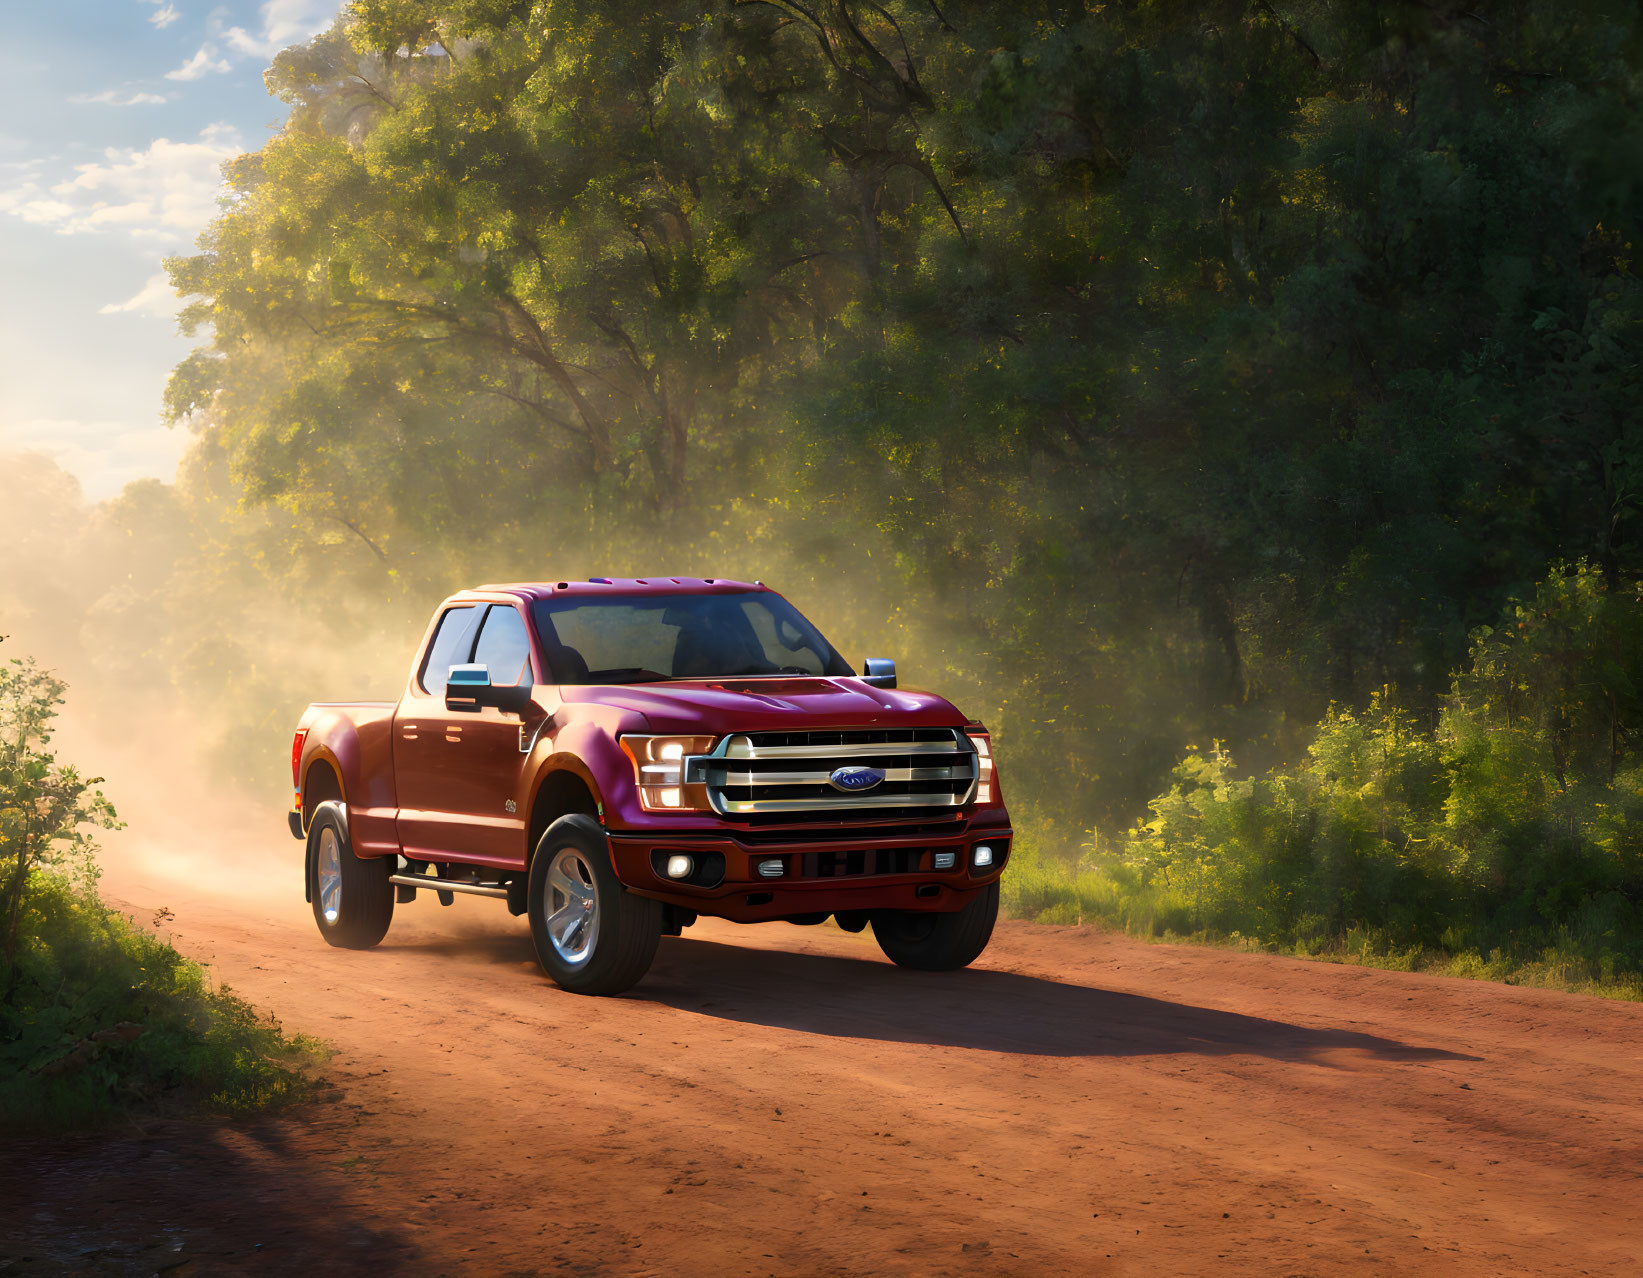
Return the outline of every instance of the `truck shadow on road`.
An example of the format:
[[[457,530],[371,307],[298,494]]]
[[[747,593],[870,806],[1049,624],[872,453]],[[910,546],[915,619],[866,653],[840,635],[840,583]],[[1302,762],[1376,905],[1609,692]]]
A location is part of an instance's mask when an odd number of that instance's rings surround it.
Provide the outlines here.
[[[665,942],[650,975],[629,996],[712,1018],[837,1037],[1054,1057],[1192,1054],[1212,1056],[1257,1055],[1283,1061],[1330,1063],[1323,1058],[1347,1051],[1393,1062],[1480,1059],[1449,1050],[1413,1045],[1358,1031],[1302,1025],[1018,974],[980,969],[938,973],[903,970],[879,962],[806,953],[758,950],[689,939]]]

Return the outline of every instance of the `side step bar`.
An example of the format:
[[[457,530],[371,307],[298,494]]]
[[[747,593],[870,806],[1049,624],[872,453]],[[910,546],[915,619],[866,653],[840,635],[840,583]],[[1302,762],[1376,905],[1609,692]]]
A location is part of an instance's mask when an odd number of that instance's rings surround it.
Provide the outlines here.
[[[389,882],[402,887],[430,889],[445,893],[459,892],[481,896],[505,899],[509,898],[509,890],[504,887],[448,880],[428,875],[402,874],[389,875]]]

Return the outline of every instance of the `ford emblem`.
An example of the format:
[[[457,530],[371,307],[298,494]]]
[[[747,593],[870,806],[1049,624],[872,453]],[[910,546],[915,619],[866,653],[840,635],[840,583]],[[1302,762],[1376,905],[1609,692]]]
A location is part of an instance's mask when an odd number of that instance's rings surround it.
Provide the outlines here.
[[[847,766],[836,769],[830,774],[829,783],[837,790],[848,793],[860,792],[872,789],[885,781],[886,774],[884,770],[866,766]]]

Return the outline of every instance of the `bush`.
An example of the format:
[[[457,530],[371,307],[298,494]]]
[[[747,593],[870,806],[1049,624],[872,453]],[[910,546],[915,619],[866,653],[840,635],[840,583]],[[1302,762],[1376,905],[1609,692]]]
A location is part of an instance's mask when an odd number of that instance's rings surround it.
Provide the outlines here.
[[[311,1085],[301,1068],[321,1055],[313,1040],[284,1038],[277,1025],[226,990],[211,990],[202,968],[102,904],[96,894],[95,847],[83,827],[118,825],[112,805],[70,766],[60,765],[46,747],[65,685],[30,661],[13,660],[0,670],[0,924],[5,929],[0,971],[0,1127],[86,1125],[135,1106],[201,1106],[237,1113],[306,1095]]]
[[[201,966],[101,903],[89,886],[37,871],[28,883],[11,997],[0,1005],[0,1126],[57,1128],[98,1122],[128,1109],[207,1109],[236,1114],[305,1097],[313,1090],[304,1069],[324,1058],[314,1039],[283,1037],[278,1024],[223,988],[212,990]]]
[[[1190,751],[1175,769],[1169,790],[1149,804],[1149,818],[1118,840],[1087,839],[1078,865],[1048,863],[1031,841],[1006,900],[1019,914],[1060,920],[1091,899],[1100,918],[1149,935],[1169,930],[1258,942],[1284,952],[1620,992],[1637,991],[1643,968],[1643,589],[1613,588],[1588,564],[1554,571],[1528,603],[1509,606],[1500,624],[1474,632],[1469,663],[1434,721],[1425,727],[1384,692],[1359,711],[1333,709],[1318,726],[1304,761],[1257,778],[1239,778],[1226,750]]]

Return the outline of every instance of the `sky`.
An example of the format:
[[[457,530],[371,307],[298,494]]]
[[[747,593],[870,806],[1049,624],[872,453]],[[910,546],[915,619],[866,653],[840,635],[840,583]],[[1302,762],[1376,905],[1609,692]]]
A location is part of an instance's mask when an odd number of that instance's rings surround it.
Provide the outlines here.
[[[5,32],[13,53],[0,88],[0,453],[43,452],[78,478],[88,499],[113,496],[130,480],[151,475],[170,481],[188,440],[185,428],[167,428],[159,411],[166,376],[193,344],[176,331],[178,300],[169,292],[160,264],[165,256],[188,252],[216,210],[223,160],[260,146],[284,120],[284,104],[268,95],[261,77],[276,51],[310,38],[334,21],[340,0],[245,0],[213,4],[197,0],[53,0],[45,5],[9,6]]]

